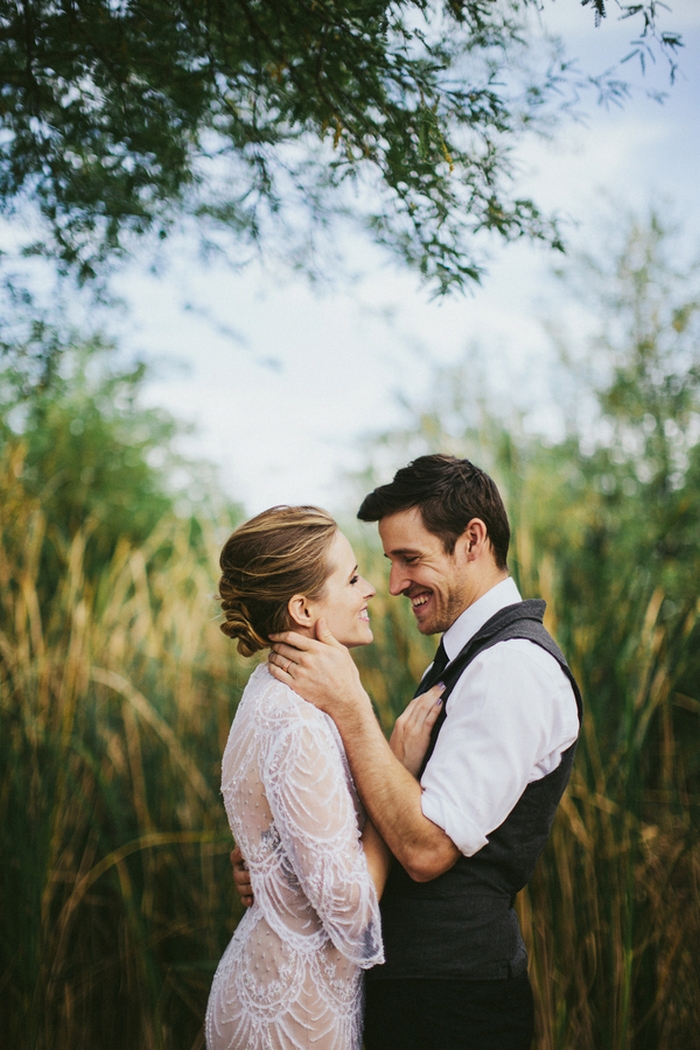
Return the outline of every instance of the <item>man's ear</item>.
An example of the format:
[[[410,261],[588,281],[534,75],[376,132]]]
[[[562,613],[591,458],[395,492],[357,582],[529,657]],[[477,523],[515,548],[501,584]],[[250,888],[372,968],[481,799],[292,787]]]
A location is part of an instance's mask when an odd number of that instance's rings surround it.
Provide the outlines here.
[[[464,553],[468,560],[474,560],[482,554],[485,549],[490,550],[490,542],[486,525],[481,518],[473,518],[469,522],[463,533],[458,539],[457,544]]]
[[[306,596],[301,594],[297,594],[290,598],[287,605],[289,615],[294,624],[301,627],[311,627],[314,623],[314,619],[310,605]]]

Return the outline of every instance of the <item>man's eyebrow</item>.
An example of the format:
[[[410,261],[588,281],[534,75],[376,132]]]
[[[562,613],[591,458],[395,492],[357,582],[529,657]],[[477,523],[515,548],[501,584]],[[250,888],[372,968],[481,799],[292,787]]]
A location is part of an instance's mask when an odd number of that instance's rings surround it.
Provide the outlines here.
[[[384,553],[384,557],[389,558],[393,556],[419,556],[421,552],[417,549],[409,548],[398,548]]]

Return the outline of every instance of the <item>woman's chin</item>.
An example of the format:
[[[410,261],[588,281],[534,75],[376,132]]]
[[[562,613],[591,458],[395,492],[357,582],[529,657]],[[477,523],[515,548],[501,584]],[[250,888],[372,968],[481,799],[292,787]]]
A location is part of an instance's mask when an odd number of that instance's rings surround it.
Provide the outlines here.
[[[368,624],[362,631],[361,634],[358,634],[350,640],[345,640],[337,639],[348,648],[352,648],[369,645],[373,640],[373,634],[371,629]]]

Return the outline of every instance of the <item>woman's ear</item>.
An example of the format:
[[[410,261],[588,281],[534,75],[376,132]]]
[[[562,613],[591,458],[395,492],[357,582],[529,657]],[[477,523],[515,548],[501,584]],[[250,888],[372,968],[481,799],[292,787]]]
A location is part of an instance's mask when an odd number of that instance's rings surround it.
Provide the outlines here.
[[[315,621],[312,612],[310,604],[306,596],[301,594],[297,594],[290,598],[287,606],[289,615],[293,623],[300,627],[309,628],[313,627]]]

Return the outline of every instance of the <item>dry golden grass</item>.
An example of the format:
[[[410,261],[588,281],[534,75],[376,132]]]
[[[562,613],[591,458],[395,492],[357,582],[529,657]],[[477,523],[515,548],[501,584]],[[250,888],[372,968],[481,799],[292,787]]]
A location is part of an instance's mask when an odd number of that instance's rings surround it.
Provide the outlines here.
[[[0,703],[3,776],[1,793],[3,958],[0,974],[0,1041],[15,1048],[188,1047],[200,1041],[202,1011],[212,973],[238,915],[228,864],[230,838],[218,791],[219,759],[246,671],[219,630],[216,618],[213,536],[208,560],[192,549],[188,523],[172,521],[136,551],[123,542],[97,582],[86,580],[82,569],[87,528],[61,554],[63,570],[52,595],[41,584],[41,550],[47,527],[39,503],[15,496],[16,461],[4,463],[0,558]]]
[[[228,864],[229,834],[218,791],[220,757],[241,687],[250,670],[219,631],[215,604],[217,536],[193,546],[188,523],[169,521],[139,550],[123,541],[96,581],[85,578],[83,558],[91,523],[57,554],[62,569],[49,594],[42,572],[42,551],[51,538],[39,502],[27,499],[16,479],[19,449],[0,468],[0,803],[2,936],[0,978],[0,1044],[18,1050],[193,1050],[202,1046],[201,1024],[211,976],[238,915]],[[700,855],[680,743],[674,738],[673,705],[697,718],[697,698],[677,695],[655,594],[635,643],[634,679],[621,703],[625,732],[611,750],[589,707],[574,775],[534,881],[518,902],[539,1006],[537,1050],[656,1050],[696,1045],[699,1027]],[[359,658],[386,728],[430,654],[430,643],[416,638],[399,605],[379,594],[372,613],[378,643]],[[643,757],[653,727],[661,774],[646,784]],[[539,563],[530,549],[529,563],[546,591],[557,566]],[[365,551],[360,558],[372,579],[381,577],[376,552]],[[572,659],[577,672],[585,663],[589,639],[580,635]],[[685,626],[687,635],[697,621],[696,609]]]

